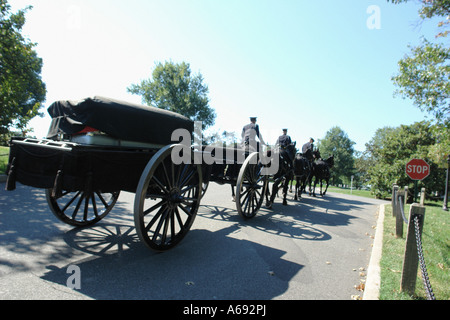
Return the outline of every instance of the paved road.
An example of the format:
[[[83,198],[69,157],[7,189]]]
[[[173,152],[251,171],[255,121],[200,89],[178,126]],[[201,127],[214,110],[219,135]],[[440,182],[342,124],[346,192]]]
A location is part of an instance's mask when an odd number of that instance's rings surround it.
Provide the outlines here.
[[[207,299],[264,299],[329,299],[350,300],[352,295],[363,295],[354,288],[362,278],[360,268],[366,269],[369,262],[380,201],[329,193],[324,199],[305,196],[300,202],[289,201],[289,207],[282,206],[279,197],[272,210],[262,209],[255,218],[245,222],[240,218],[231,199],[231,186],[212,183],[202,201],[202,205],[192,228],[181,244],[169,252],[161,253],[152,252],[140,243],[135,232],[132,211],[134,194],[122,193],[117,204],[108,216],[98,224],[88,229],[74,229],[59,222],[50,212],[42,190],[21,186],[12,192],[4,192],[4,183],[0,183],[0,299]],[[80,289],[70,289],[67,284],[72,274],[69,267],[75,265],[80,269]]]

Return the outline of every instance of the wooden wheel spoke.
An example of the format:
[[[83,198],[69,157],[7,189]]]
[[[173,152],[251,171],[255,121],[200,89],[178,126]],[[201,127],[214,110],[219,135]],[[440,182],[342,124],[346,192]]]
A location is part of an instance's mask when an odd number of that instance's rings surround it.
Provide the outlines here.
[[[162,169],[163,167],[164,177],[166,181],[166,185],[170,188],[168,189],[172,188],[173,185],[172,180],[173,179],[173,175],[172,174],[172,179],[170,179],[165,165],[163,160],[162,164],[161,162]]]
[[[65,212],[67,209],[75,200],[81,193],[81,191],[80,191],[60,210],[63,212]]]
[[[185,187],[191,180],[194,176],[196,172],[197,171],[192,168],[190,168],[190,172],[188,173],[187,177],[182,180],[179,185],[181,189],[184,185]]]
[[[155,205],[148,209],[147,209],[143,212],[143,216],[145,216],[152,212],[163,205],[164,203],[165,205],[165,201],[163,200],[162,200]]]
[[[177,219],[178,224],[181,230],[184,230],[185,228],[181,217],[179,212],[178,208],[179,207],[175,208],[175,215]]]
[[[165,209],[165,207],[161,208],[160,209],[151,220],[147,225],[145,229],[147,233],[152,228],[155,223],[160,217]]]
[[[153,236],[152,240],[155,241],[156,241],[159,235],[160,235],[160,231],[163,224],[166,220],[168,209],[169,208],[164,208],[164,209],[159,219],[158,224],[153,234]]]
[[[95,197],[95,195],[93,192],[91,195],[91,198],[93,210],[95,217],[98,217],[99,216],[98,213]]]
[[[170,193],[169,192],[167,189],[159,179],[155,176],[153,176],[152,179],[160,189],[161,190],[166,194]]]
[[[90,195],[86,195],[85,197],[85,201],[83,202],[85,202],[83,214],[83,221],[87,221],[88,219],[89,203],[91,197]]]
[[[85,195],[86,194],[82,193],[80,198],[72,214],[72,219],[75,220],[78,213],[78,211],[85,197]]]

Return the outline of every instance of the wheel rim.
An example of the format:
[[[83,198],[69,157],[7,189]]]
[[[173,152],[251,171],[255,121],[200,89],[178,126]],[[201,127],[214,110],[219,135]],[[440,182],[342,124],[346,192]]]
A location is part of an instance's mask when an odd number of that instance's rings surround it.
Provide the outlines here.
[[[152,157],[141,177],[136,194],[134,210],[136,230],[141,241],[154,250],[163,251],[173,248],[182,240],[189,230],[197,213],[202,193],[202,175],[200,165],[190,164],[175,165],[171,159],[171,152],[174,145],[165,147]]]
[[[56,197],[52,196],[52,189],[46,189],[46,197],[53,214],[60,220],[65,223],[70,225],[79,227],[88,226],[96,223],[105,217],[111,210],[114,206],[119,196],[120,191],[104,193],[100,191],[92,191],[88,192],[82,191],[71,192],[67,191],[62,192],[61,196]]]
[[[245,161],[241,168],[237,182],[236,205],[239,214],[246,219],[254,217],[260,208],[262,204],[267,186],[267,176],[261,174],[264,167],[258,159],[258,153],[256,152],[251,154]]]

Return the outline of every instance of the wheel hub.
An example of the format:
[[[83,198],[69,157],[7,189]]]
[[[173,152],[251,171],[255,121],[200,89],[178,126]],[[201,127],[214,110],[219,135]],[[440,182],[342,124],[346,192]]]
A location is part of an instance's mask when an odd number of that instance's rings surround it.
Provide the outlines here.
[[[173,209],[174,208],[176,207],[182,202],[183,198],[181,195],[181,190],[178,188],[172,188],[169,193],[168,198],[168,203],[169,207]]]

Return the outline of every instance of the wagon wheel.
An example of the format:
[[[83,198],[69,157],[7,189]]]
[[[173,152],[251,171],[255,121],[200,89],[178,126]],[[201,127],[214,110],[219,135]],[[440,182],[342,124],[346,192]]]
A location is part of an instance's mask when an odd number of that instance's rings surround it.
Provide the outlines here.
[[[104,193],[100,191],[79,191],[75,192],[63,191],[61,196],[56,197],[52,195],[52,189],[46,189],[46,195],[47,201],[53,213],[58,219],[67,224],[78,227],[83,227],[95,224],[106,216],[114,206],[119,196],[120,191]]]
[[[260,208],[262,204],[267,187],[268,181],[267,176],[262,174],[262,171],[264,167],[258,159],[258,153],[254,152],[248,156],[241,167],[237,181],[236,190],[236,204],[238,212],[243,218],[248,219],[254,217]]]
[[[203,196],[204,196],[209,185],[209,181],[205,182],[202,183],[201,198],[203,198]]]
[[[189,230],[196,216],[200,203],[202,188],[202,171],[200,165],[182,163],[177,165],[172,162],[171,155],[172,149],[177,145],[169,145],[158,151],[150,160],[142,174],[137,188],[134,207],[134,220],[138,236],[149,248],[159,251],[163,251],[173,248],[182,240]]]

